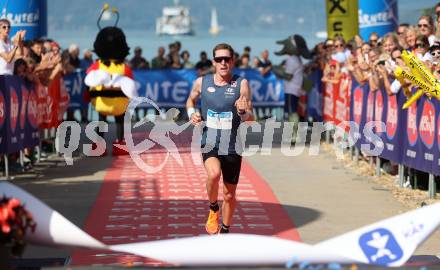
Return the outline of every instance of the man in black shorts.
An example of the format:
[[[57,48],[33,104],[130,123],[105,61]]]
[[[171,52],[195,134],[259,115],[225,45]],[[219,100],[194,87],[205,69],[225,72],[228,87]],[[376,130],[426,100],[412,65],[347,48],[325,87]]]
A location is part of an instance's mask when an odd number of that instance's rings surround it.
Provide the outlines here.
[[[242,121],[252,120],[252,113],[251,92],[247,80],[231,73],[234,65],[234,51],[230,45],[221,42],[213,50],[213,65],[216,73],[199,77],[195,82],[186,104],[188,116],[193,124],[197,126],[203,121],[207,125],[203,128],[202,139],[202,156],[208,177],[206,185],[208,197],[210,204],[210,210],[205,230],[210,234],[221,233],[228,233],[236,203],[235,194],[241,167],[241,145],[237,135],[239,126]],[[218,196],[219,182],[221,175],[223,175],[223,189],[222,224],[219,226],[220,210],[217,200]],[[201,113],[195,111],[195,106],[199,97],[201,98]]]

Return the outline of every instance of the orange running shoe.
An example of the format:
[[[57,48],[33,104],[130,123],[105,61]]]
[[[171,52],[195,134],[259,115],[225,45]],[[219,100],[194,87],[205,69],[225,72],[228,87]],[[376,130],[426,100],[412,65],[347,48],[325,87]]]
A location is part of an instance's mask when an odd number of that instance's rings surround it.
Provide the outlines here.
[[[208,234],[212,235],[218,233],[220,227],[219,224],[219,215],[220,217],[219,211],[215,212],[212,210],[210,210],[207,222],[205,226],[205,228]]]

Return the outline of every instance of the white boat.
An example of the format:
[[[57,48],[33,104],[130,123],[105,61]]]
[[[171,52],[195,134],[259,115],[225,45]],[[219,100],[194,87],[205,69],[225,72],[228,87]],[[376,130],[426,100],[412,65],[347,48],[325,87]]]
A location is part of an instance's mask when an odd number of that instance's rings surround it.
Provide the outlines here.
[[[218,24],[217,13],[216,8],[212,8],[211,13],[211,23],[209,31],[211,35],[217,35],[219,32],[221,30],[219,25]]]
[[[192,25],[192,20],[189,14],[189,8],[185,6],[179,5],[178,1],[175,1],[175,6],[167,6],[163,7],[162,12],[162,16],[156,19],[156,35],[193,35],[194,31]]]

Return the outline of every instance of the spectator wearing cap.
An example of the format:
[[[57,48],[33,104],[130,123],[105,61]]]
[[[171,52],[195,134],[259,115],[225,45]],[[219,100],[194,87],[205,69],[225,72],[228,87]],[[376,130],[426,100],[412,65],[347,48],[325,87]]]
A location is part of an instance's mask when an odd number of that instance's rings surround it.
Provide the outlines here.
[[[14,63],[17,58],[17,55],[22,53],[23,42],[25,33],[24,31],[18,31],[16,35],[10,41],[9,37],[10,29],[11,29],[10,22],[6,19],[0,19],[0,75],[12,75],[14,71]]]
[[[432,46],[436,40],[436,38],[434,34],[434,22],[432,17],[428,15],[424,15],[419,18],[417,26],[420,33],[421,34],[426,37],[427,37],[429,44],[429,46]]]
[[[153,69],[161,69],[166,68],[167,64],[167,60],[165,57],[165,48],[163,47],[159,47],[157,56],[153,58],[151,62],[153,64],[151,65]]]
[[[142,50],[140,47],[136,47],[134,51],[134,56],[129,62],[130,67],[135,70],[149,69],[149,64],[147,60],[142,56]]]

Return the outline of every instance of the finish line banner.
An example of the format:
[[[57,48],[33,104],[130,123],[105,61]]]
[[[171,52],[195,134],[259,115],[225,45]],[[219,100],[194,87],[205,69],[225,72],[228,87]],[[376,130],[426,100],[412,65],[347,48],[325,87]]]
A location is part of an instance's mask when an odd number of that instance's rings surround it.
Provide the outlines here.
[[[140,70],[134,71],[134,78],[141,86],[139,90],[139,96],[149,98],[156,102],[159,107],[167,107],[184,108],[187,99],[192,88],[192,84],[198,78],[196,70],[192,69],[184,69],[180,70]],[[284,106],[284,100],[283,81],[276,79],[275,75],[271,74],[263,77],[258,71],[251,69],[235,69],[234,73],[244,77],[249,81],[249,85],[252,91],[254,107],[262,106],[267,107]],[[141,106],[150,107],[148,104],[141,104]]]

